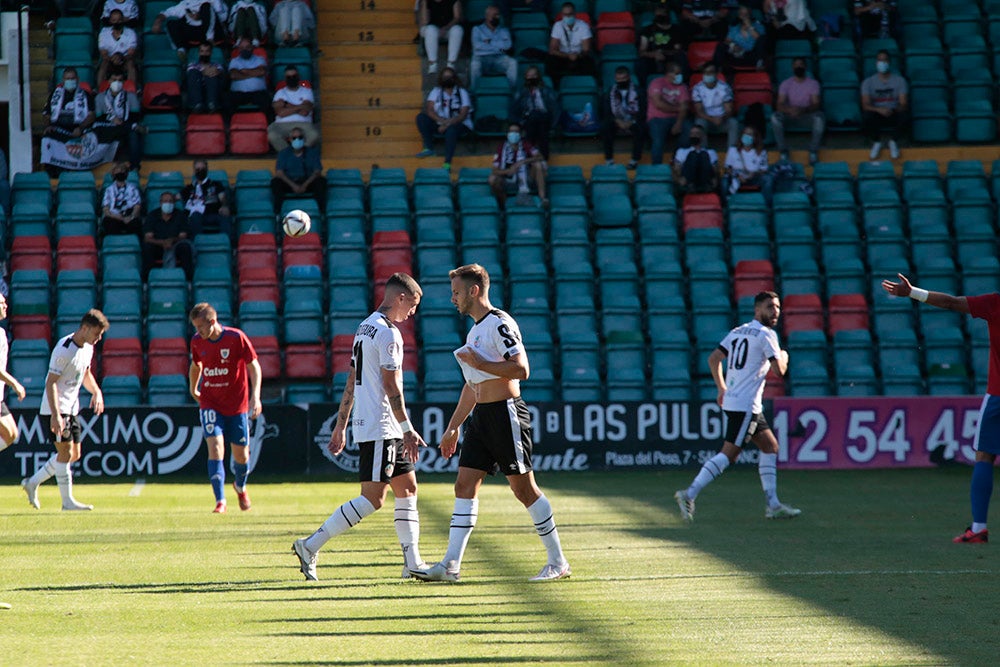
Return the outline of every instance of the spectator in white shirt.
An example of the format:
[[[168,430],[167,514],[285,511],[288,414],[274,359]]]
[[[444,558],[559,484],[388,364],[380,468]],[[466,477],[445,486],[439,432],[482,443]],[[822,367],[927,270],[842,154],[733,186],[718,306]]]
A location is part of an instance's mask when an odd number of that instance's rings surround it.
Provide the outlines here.
[[[243,37],[237,42],[238,56],[231,59],[228,67],[230,82],[230,93],[226,98],[227,108],[231,113],[243,105],[252,105],[270,115],[271,111],[271,96],[268,94],[266,80],[267,63],[264,57],[255,53],[251,39],[247,37]]]
[[[117,69],[125,68],[128,79],[137,82],[136,56],[138,44],[137,32],[125,25],[125,18],[122,10],[114,9],[109,15],[109,26],[102,29],[99,34],[98,41],[98,46],[100,54],[100,62],[98,70],[98,82],[106,80],[109,66],[113,66]]]
[[[156,18],[152,26],[152,32],[158,34],[163,32],[165,22],[167,35],[168,34],[181,59],[186,59],[186,47],[198,45],[206,41],[214,42],[220,20],[223,26],[229,11],[222,0],[182,0],[175,5],[164,9]]]
[[[517,84],[517,60],[508,54],[513,44],[509,29],[501,25],[501,17],[499,7],[491,3],[485,11],[485,20],[472,30],[472,56],[470,64],[470,84],[473,88],[482,74],[505,74],[511,89]]]
[[[282,0],[275,4],[272,10],[269,21],[274,29],[275,38],[279,45],[291,46],[309,43],[316,28],[315,18],[309,4],[304,0]]]
[[[255,47],[263,41],[267,31],[267,17],[265,7],[259,2],[255,0],[237,0],[230,8],[228,26],[231,38],[236,42],[245,37],[252,41]]]
[[[740,136],[740,146],[729,146],[725,162],[726,182],[726,190],[730,195],[739,191],[761,191],[769,205],[771,201],[772,180],[770,177],[767,151],[763,147],[762,139],[754,127],[747,125]]]
[[[438,73],[438,47],[442,39],[447,39],[447,67],[454,68],[459,55],[464,34],[462,10],[462,3],[458,0],[422,0],[420,11],[420,34],[423,38],[428,62],[427,74],[434,74]]]
[[[319,131],[313,123],[314,96],[311,88],[301,81],[297,67],[291,65],[285,68],[284,86],[278,88],[273,97],[272,107],[276,118],[268,128],[268,138],[271,145],[279,152],[288,146],[288,135],[296,128],[301,129],[307,148],[315,145],[319,139]]]
[[[691,97],[695,113],[695,124],[701,127],[707,132],[727,132],[727,146],[735,145],[739,134],[739,125],[735,117],[735,113],[732,90],[728,84],[717,79],[717,66],[713,63],[708,63],[702,68],[703,76],[702,81],[692,88]]]
[[[592,51],[592,32],[590,26],[576,17],[575,5],[571,2],[565,2],[561,9],[561,20],[554,22],[550,35],[549,49],[546,61],[546,72],[552,79],[557,88],[562,77],[570,74],[595,76],[596,68]]]
[[[117,163],[112,167],[113,182],[104,192],[102,200],[102,230],[104,235],[112,235],[133,234],[139,236],[142,228],[141,211],[141,194],[138,187],[133,183],[128,182],[129,166],[125,163]]]
[[[101,16],[102,22],[107,23],[109,22],[112,11],[117,10],[121,11],[124,17],[126,25],[132,27],[137,26],[139,19],[139,6],[136,0],[105,0],[103,7]]]
[[[417,154],[418,159],[434,156],[433,142],[435,138],[443,137],[445,141],[445,160],[443,167],[450,171],[453,156],[459,139],[473,129],[471,98],[467,90],[463,88],[455,70],[447,66],[441,73],[436,87],[429,93],[423,110],[416,116],[416,124],[423,141],[423,150]]]

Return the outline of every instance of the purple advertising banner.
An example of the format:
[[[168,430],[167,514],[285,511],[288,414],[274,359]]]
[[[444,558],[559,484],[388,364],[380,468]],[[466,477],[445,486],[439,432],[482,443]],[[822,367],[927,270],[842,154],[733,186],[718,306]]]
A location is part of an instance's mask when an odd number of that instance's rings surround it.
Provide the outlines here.
[[[780,446],[779,460],[784,468],[813,469],[836,469],[925,467],[934,465],[931,458],[971,463],[975,460],[974,443],[982,397],[955,397],[803,398],[777,398],[773,400],[773,427]]]

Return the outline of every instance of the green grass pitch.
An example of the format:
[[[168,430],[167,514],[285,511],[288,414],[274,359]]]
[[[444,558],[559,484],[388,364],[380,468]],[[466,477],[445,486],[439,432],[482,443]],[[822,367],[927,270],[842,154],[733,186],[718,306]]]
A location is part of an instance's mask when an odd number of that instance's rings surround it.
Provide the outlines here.
[[[254,510],[240,514],[233,497],[229,515],[213,515],[208,483],[148,483],[136,497],[130,484],[77,483],[76,497],[97,507],[93,513],[61,513],[53,481],[41,488],[42,511],[30,509],[15,481],[0,488],[0,600],[13,606],[0,611],[0,665],[242,664],[447,665],[573,664],[996,665],[1000,654],[997,545],[952,545],[949,539],[966,525],[969,469],[779,473],[781,498],[805,511],[794,521],[766,521],[756,471],[734,469],[702,492],[694,525],[682,524],[671,494],[687,483],[694,471],[540,475],[540,482],[551,499],[574,577],[545,585],[525,582],[544,564],[544,552],[527,515],[500,479],[484,485],[479,519],[457,585],[400,581],[401,561],[389,506],[330,544],[319,556],[319,582],[304,582],[289,544],[311,532],[340,502],[357,495],[357,484],[258,481],[251,486]],[[421,485],[422,553],[431,562],[444,554],[452,502],[450,477],[426,477]]]

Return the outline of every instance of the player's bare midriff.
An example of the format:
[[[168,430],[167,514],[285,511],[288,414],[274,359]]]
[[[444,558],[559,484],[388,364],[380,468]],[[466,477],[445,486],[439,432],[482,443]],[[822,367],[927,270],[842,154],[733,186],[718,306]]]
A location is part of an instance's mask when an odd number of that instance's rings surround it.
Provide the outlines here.
[[[474,394],[477,403],[489,403],[493,402],[504,401],[510,398],[515,398],[520,395],[519,384],[517,380],[501,378],[483,381],[482,383],[470,384]]]

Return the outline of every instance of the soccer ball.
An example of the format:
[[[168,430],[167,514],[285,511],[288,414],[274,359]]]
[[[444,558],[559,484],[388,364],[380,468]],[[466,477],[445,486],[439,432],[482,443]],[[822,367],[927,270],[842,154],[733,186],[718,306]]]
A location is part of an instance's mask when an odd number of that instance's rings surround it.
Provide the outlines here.
[[[285,234],[290,237],[299,237],[309,233],[311,226],[311,220],[309,215],[305,212],[301,210],[291,210],[285,217],[282,222],[283,229]]]

